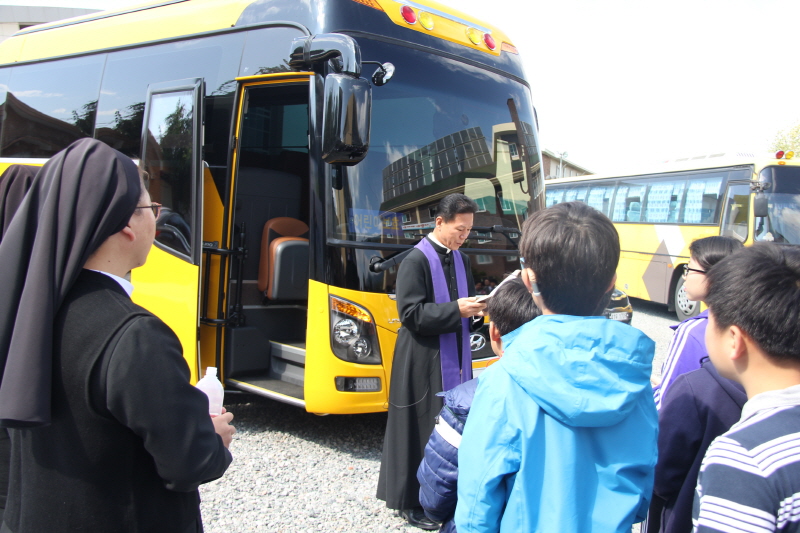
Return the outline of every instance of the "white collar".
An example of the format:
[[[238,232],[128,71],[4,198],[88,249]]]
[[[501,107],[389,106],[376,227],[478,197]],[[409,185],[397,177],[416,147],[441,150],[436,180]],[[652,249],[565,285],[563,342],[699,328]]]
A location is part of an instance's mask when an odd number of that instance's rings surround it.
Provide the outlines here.
[[[429,233],[430,238],[434,243],[443,248],[445,248],[447,254],[451,253],[452,251],[451,249],[440,242],[435,236],[433,232]]]
[[[115,280],[123,289],[127,293],[130,298],[134,289],[132,283],[125,279],[110,273],[98,270],[91,270],[105,275]]]
[[[740,421],[746,420],[761,410],[800,405],[800,385],[795,385],[783,389],[768,391],[755,395],[744,404]]]

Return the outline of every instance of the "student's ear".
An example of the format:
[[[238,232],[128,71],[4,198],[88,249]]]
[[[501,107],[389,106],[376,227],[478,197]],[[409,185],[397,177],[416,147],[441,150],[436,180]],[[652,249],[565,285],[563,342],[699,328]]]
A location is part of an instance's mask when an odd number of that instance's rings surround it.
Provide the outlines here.
[[[606,292],[611,291],[615,286],[617,278],[617,274],[615,273],[608,288]]]
[[[738,326],[732,325],[727,329],[731,339],[731,351],[730,356],[731,360],[735,361],[739,360],[740,362],[749,352],[749,346],[752,341],[745,332],[741,330]]]
[[[494,321],[490,321],[489,326],[489,335],[491,340],[497,342],[501,342],[502,335],[500,334],[499,330],[495,325]]]

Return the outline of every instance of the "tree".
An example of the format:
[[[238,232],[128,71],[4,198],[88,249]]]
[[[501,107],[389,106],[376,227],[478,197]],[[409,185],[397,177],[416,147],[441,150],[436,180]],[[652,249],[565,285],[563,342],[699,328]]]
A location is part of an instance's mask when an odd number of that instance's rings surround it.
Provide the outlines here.
[[[796,152],[800,152],[800,123],[799,123],[787,129],[779,131],[776,135],[771,146],[771,151],[776,152],[780,150],[787,151],[791,150]]]

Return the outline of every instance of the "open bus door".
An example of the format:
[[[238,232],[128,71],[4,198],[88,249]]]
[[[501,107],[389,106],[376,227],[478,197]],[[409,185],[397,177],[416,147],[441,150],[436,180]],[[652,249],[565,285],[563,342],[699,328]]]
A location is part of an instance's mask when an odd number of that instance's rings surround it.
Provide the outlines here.
[[[310,73],[272,73],[238,79],[233,149],[231,202],[229,208],[233,250],[227,287],[228,315],[224,326],[223,369],[225,385],[302,407],[306,405],[304,392],[309,269],[309,205],[310,201],[309,118]]]
[[[141,167],[146,171],[151,199],[163,206],[156,224],[156,238],[146,264],[132,271],[132,281],[135,287],[133,300],[157,315],[176,333],[183,347],[184,357],[189,365],[193,384],[199,378],[198,341],[198,305],[201,247],[204,166],[201,159],[202,145],[202,107],[204,88],[203,79],[193,78],[149,85],[144,111],[144,121],[141,148]]]

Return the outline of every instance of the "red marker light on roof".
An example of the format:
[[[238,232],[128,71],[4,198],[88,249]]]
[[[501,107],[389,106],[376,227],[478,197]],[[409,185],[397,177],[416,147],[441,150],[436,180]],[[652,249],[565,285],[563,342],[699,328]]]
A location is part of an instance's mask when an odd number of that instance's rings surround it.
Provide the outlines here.
[[[487,46],[490,50],[495,50],[496,46],[496,43],[493,37],[488,33],[487,32],[484,36],[484,41]]]
[[[415,24],[417,21],[417,16],[413,9],[409,6],[405,5],[401,9],[401,14],[406,22],[409,24]]]
[[[776,158],[778,159],[782,159],[784,155],[784,151],[778,151],[775,155]]]

